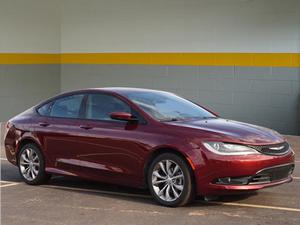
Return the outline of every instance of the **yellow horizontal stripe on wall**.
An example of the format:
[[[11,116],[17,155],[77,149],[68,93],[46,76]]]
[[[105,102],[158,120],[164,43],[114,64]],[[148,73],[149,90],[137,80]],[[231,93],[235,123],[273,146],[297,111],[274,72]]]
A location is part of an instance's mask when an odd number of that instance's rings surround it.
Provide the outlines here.
[[[300,53],[71,53],[53,54],[7,53],[9,54],[0,53],[0,64],[132,64],[155,65],[178,65],[221,66],[263,66],[286,67],[300,67]]]
[[[44,53],[0,53],[0,64],[60,64],[60,54],[54,54],[48,53],[50,54]]]
[[[61,63],[64,64],[135,64],[158,65],[189,65],[212,66],[267,66],[290,67],[300,67],[300,53],[63,53],[61,56]]]

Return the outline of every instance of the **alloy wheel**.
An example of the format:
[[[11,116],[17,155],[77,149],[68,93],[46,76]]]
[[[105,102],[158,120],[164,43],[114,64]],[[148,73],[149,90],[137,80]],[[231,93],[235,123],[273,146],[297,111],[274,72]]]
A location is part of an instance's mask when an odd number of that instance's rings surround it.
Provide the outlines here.
[[[20,170],[23,176],[26,180],[30,181],[34,180],[37,176],[39,172],[40,166],[40,160],[37,153],[34,149],[28,148],[27,147],[22,153],[20,157]]]
[[[184,175],[181,168],[180,167],[177,163],[171,160],[162,160],[155,165],[152,174],[152,185],[153,189],[158,197],[163,200],[166,201],[171,202],[177,200],[180,196],[184,188]]]

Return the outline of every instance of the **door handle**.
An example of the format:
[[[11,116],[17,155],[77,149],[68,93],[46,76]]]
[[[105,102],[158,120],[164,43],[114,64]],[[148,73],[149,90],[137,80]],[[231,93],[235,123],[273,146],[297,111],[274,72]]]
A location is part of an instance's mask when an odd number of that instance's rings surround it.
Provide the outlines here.
[[[47,127],[51,124],[44,122],[40,122],[39,125],[39,126],[46,127]]]
[[[92,127],[88,125],[80,125],[81,130],[82,129],[89,130],[93,128],[94,127]]]

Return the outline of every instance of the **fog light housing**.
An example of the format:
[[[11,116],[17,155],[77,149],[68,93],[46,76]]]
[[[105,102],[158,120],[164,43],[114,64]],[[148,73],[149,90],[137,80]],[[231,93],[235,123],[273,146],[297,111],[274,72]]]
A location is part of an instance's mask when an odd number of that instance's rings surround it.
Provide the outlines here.
[[[249,179],[252,177],[248,176],[245,176],[247,177],[229,177],[217,178],[214,183],[216,184],[229,185],[247,185],[249,183]]]

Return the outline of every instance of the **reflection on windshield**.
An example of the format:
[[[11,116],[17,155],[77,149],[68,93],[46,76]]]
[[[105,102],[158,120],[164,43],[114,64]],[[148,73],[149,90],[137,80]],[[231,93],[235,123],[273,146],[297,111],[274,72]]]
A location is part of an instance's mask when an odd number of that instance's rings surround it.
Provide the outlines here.
[[[174,121],[188,119],[198,119],[215,118],[215,116],[211,113],[197,105],[193,103],[174,94],[166,92],[146,91],[137,91],[135,92],[126,93],[125,96],[127,97],[152,117],[160,121]]]

